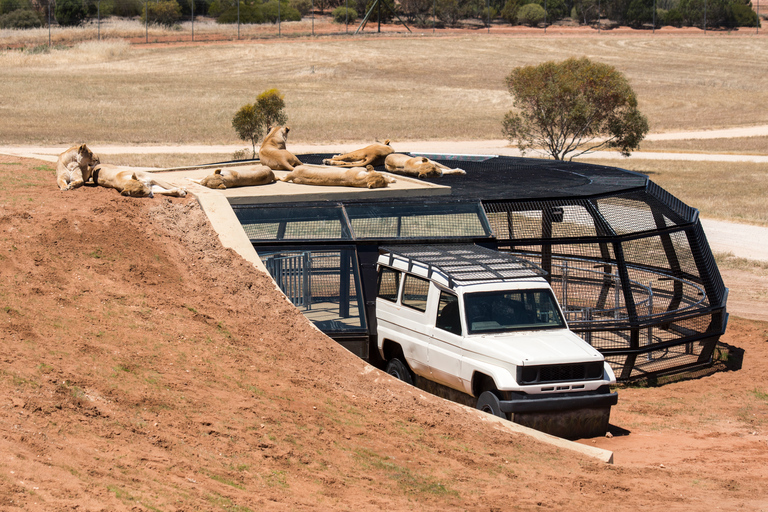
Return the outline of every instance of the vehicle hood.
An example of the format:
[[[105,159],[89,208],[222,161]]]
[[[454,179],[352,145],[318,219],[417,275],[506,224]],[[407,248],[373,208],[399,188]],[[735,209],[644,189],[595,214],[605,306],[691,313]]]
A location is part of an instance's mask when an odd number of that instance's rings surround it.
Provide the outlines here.
[[[603,355],[581,338],[566,328],[553,330],[527,331],[508,333],[477,335],[468,336],[465,340],[464,349],[483,359],[489,358],[521,366],[549,364],[560,364],[599,361],[605,360]]]

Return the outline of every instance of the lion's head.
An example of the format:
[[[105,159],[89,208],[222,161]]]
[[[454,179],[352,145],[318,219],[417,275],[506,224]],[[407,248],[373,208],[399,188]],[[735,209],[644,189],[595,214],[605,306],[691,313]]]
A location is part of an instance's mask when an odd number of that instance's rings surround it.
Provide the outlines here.
[[[275,126],[270,129],[261,146],[271,146],[280,149],[285,149],[286,147],[287,136],[291,128],[287,126]]]
[[[122,196],[139,197],[148,197],[152,198],[153,194],[150,188],[146,185],[137,179],[135,172],[130,179],[126,182],[121,193]]]
[[[221,169],[216,169],[213,175],[210,175],[204,178],[200,182],[200,184],[206,187],[213,189],[225,189],[227,188],[221,175]]]
[[[374,171],[370,171],[367,176],[366,179],[367,188],[371,189],[378,188],[383,188],[387,186],[388,182],[385,176],[378,172]]]

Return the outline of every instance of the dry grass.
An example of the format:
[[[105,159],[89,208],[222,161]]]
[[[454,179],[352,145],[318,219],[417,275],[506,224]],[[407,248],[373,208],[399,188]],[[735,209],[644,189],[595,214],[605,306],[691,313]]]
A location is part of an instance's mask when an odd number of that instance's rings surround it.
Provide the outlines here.
[[[724,139],[698,139],[682,140],[660,141],[643,141],[639,150],[643,151],[668,152],[713,153],[751,154],[762,155],[768,154],[768,137],[759,137],[747,137]]]
[[[614,166],[640,172],[687,204],[699,210],[703,216],[713,218],[768,226],[768,211],[765,207],[765,199],[768,195],[768,164],[678,161],[632,160],[593,160],[597,164]]]
[[[714,36],[512,36],[479,34],[453,37],[366,37],[335,39],[299,39],[200,46],[128,47],[115,42],[81,44],[69,50],[54,50],[45,54],[11,51],[0,52],[0,80],[4,85],[0,131],[0,144],[137,143],[239,143],[230,122],[236,110],[266,88],[277,87],[285,94],[293,142],[328,142],[382,139],[501,139],[501,118],[512,106],[503,80],[514,66],[583,55],[615,65],[628,76],[655,131],[768,124],[768,111],[754,106],[768,104],[768,92],[763,83],[768,70],[768,48],[762,38]]]

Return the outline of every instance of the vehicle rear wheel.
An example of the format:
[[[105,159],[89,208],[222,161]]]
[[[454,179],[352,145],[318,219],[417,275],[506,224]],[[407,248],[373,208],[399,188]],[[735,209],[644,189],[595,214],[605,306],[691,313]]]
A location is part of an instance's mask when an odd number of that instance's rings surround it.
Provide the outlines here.
[[[505,413],[501,411],[499,397],[491,391],[485,391],[478,396],[477,409],[490,414],[506,419],[508,419]]]
[[[392,358],[388,363],[386,369],[386,373],[408,384],[413,385],[414,381],[412,372],[406,363],[397,358]]]

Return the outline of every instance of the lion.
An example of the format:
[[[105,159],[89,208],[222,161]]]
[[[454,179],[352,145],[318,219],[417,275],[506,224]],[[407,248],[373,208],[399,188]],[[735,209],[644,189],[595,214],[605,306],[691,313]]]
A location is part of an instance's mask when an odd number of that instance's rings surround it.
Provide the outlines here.
[[[99,164],[93,170],[92,177],[95,184],[101,186],[118,190],[122,196],[139,197],[154,197],[154,194],[159,194],[180,197],[186,197],[186,190],[157,178],[150,173],[138,170],[122,169],[114,165],[106,164]]]
[[[60,190],[65,191],[80,187],[91,178],[92,169],[99,163],[99,158],[84,144],[71,147],[67,150],[59,155],[57,163],[56,174],[56,180]]]
[[[286,126],[276,126],[271,128],[261,145],[259,151],[259,157],[261,164],[265,165],[274,170],[285,170],[292,171],[294,167],[303,164],[297,157],[285,149],[287,137],[290,127]]]
[[[190,180],[206,187],[214,189],[224,189],[237,187],[263,185],[272,183],[276,181],[275,175],[271,169],[265,165],[260,165],[238,170],[228,169],[216,169],[213,174],[206,177],[200,180]]]
[[[411,157],[410,155],[393,153],[387,156],[385,160],[385,167],[388,172],[419,178],[425,178],[438,177],[450,174],[456,174],[465,175],[467,172],[460,168],[452,169],[422,156]]]
[[[390,141],[388,138],[383,144],[376,143],[354,151],[344,154],[336,155],[332,158],[323,160],[323,164],[341,167],[363,167],[369,165],[382,165],[386,156],[394,152],[394,150],[390,145]]]
[[[395,179],[373,170],[373,166],[348,168],[342,169],[332,166],[302,164],[294,168],[294,170],[282,178],[281,181],[299,184],[326,186],[340,186],[366,188],[384,188],[390,183],[395,183]]]

